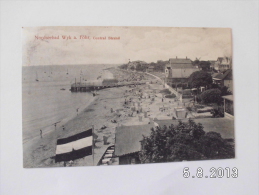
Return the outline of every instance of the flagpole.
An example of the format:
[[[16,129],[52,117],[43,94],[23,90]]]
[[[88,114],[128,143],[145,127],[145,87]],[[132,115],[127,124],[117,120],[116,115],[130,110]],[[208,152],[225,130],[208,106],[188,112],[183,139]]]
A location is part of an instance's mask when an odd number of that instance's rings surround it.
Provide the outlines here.
[[[94,165],[94,145],[95,147],[94,138],[94,125],[92,125],[92,151],[93,163],[93,167]]]

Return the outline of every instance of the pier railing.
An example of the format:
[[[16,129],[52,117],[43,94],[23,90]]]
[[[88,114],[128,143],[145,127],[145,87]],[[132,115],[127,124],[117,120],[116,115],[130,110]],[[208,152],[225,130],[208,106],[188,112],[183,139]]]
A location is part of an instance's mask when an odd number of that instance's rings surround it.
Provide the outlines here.
[[[94,90],[98,90],[106,88],[119,87],[125,86],[136,85],[146,84],[147,80],[145,82],[145,80],[143,81],[139,81],[121,82],[105,84],[106,83],[90,83],[92,82],[86,83],[73,83],[71,86],[71,91],[74,92],[85,92]]]

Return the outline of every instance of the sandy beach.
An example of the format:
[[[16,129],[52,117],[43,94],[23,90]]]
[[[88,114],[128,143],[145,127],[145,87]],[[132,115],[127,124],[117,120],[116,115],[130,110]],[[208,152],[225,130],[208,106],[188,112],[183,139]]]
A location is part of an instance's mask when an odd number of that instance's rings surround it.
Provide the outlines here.
[[[56,130],[43,134],[43,138],[39,136],[31,140],[24,143],[24,168],[39,167],[64,167],[64,162],[55,163],[55,157],[56,143],[57,139],[67,137],[94,127],[94,134],[98,136],[95,140],[94,154],[74,161],[70,166],[94,166],[98,163],[108,146],[113,145],[115,141],[115,130],[117,125],[136,125],[149,123],[150,118],[171,119],[174,115],[173,108],[179,106],[179,103],[173,99],[164,98],[163,90],[164,86],[151,76],[144,73],[140,73],[115,69],[108,70],[113,74],[114,77],[120,81],[148,81],[144,84],[135,86],[128,86],[113,88],[108,88],[97,91],[97,95],[91,100],[86,108],[82,109],[80,113],[64,123],[57,126]],[[104,145],[103,135],[104,136],[108,137],[106,145]],[[62,127],[64,124],[65,130]]]

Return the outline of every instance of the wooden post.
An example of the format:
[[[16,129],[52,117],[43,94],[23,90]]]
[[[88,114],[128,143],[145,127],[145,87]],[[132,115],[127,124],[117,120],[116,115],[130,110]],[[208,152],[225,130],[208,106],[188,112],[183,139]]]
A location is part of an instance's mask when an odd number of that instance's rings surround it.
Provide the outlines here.
[[[94,149],[95,145],[94,138],[94,125],[92,125],[92,151],[93,163],[93,167],[94,165]]]
[[[224,97],[224,118],[225,116],[225,111],[226,105],[225,101],[226,99]]]

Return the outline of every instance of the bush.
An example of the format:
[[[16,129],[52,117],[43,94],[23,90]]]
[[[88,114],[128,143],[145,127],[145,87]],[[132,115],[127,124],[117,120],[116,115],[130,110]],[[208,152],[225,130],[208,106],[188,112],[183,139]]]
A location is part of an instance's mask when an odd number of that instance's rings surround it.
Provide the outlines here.
[[[212,84],[212,76],[208,73],[205,71],[195,71],[197,72],[193,72],[190,76],[188,82],[189,82],[191,87],[194,88],[198,88],[202,86],[208,86]]]
[[[160,93],[165,94],[171,94],[171,91],[168,89],[164,89],[160,91]]]
[[[183,95],[182,98],[192,98],[194,96],[190,95]]]
[[[123,64],[118,67],[122,69],[127,69],[128,65],[127,64]]]
[[[214,118],[217,118],[224,117],[224,109],[223,105],[219,106],[216,108],[215,106],[211,112],[212,113]]]
[[[222,100],[221,95],[221,91],[218,89],[211,89],[204,91],[201,95],[201,99],[203,103],[220,103]]]
[[[229,88],[225,86],[221,87],[219,87],[219,88],[221,92],[221,96],[230,95],[232,95],[231,91],[229,91]]]
[[[164,98],[175,98],[177,96],[174,94],[169,94],[164,96],[166,97]]]

